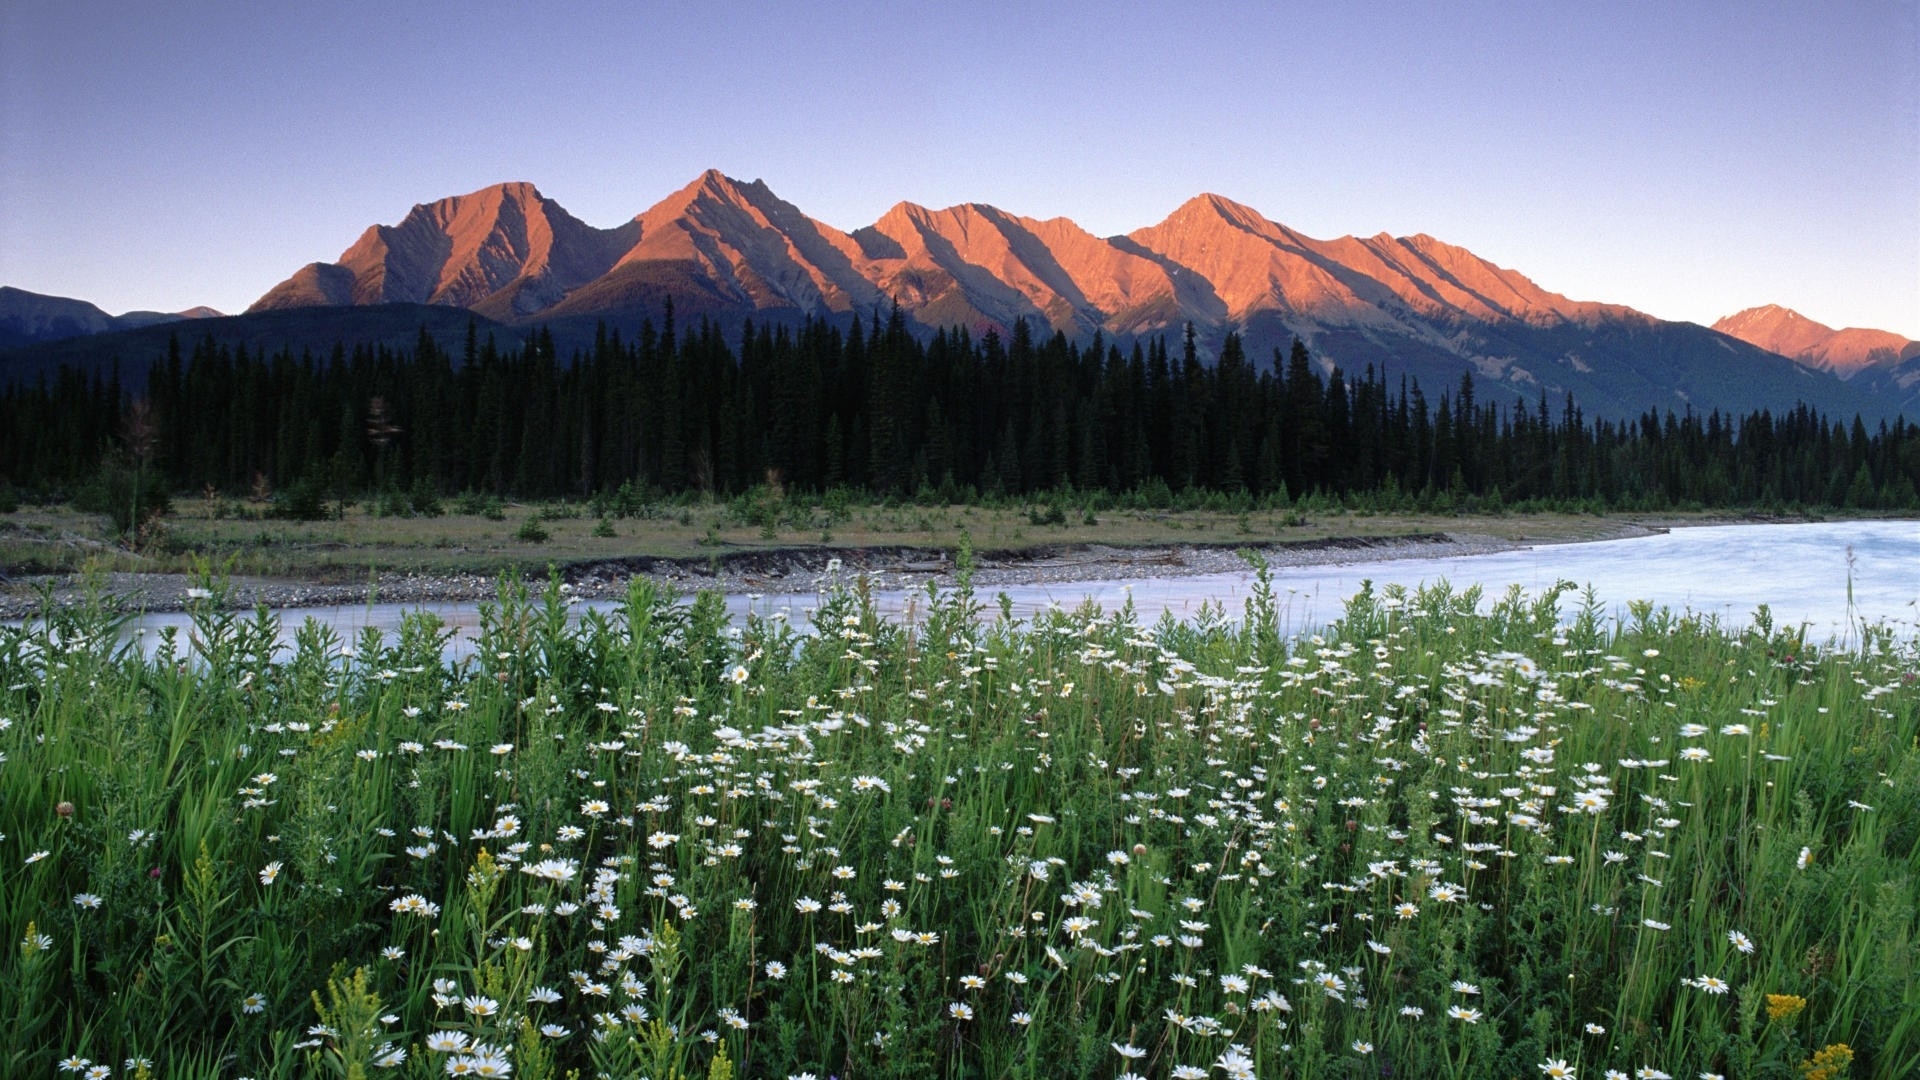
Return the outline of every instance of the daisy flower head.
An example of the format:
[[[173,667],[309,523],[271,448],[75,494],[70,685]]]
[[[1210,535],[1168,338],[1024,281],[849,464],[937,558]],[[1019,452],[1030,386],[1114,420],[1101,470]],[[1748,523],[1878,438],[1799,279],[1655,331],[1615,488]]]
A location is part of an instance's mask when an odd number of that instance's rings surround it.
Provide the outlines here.
[[[429,1051],[437,1053],[456,1053],[466,1049],[469,1037],[465,1032],[450,1030],[433,1031],[425,1040],[425,1046]]]
[[[439,906],[415,892],[392,900],[389,905],[391,911],[400,914],[410,914],[425,917],[437,916],[440,910]]]
[[[1214,1067],[1222,1071],[1229,1080],[1254,1080],[1255,1076],[1252,1059],[1245,1053],[1244,1049],[1236,1045],[1231,1046],[1216,1059]]]
[[[489,1048],[487,1053],[474,1055],[469,1060],[471,1067],[470,1075],[488,1079],[511,1076],[512,1067],[504,1051]]]

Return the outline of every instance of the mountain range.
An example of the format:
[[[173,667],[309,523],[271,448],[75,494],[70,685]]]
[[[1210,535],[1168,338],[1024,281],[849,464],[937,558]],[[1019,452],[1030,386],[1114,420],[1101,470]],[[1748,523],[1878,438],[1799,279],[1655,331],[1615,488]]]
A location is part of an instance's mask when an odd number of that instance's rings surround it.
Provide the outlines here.
[[[810,217],[757,180],[746,184],[713,170],[613,229],[588,226],[528,183],[508,183],[414,207],[397,225],[373,225],[334,261],[310,263],[265,293],[236,324],[296,311],[331,312],[340,335],[351,339],[354,320],[393,304],[459,309],[500,328],[547,326],[562,343],[587,341],[600,325],[632,331],[645,319],[659,320],[668,297],[682,321],[710,316],[731,330],[744,318],[777,323],[864,318],[895,303],[919,331],[956,326],[1005,334],[1019,320],[1084,341],[1097,332],[1120,345],[1157,334],[1177,338],[1190,323],[1208,355],[1234,330],[1258,363],[1300,337],[1323,366],[1410,376],[1435,395],[1471,371],[1479,390],[1527,402],[1570,395],[1589,413],[1629,417],[1649,409],[1780,409],[1800,400],[1839,415],[1920,415],[1920,346],[1876,331],[1831,331],[1780,308],[1752,309],[1708,327],[1657,319],[1623,306],[1571,300],[1461,248],[1424,235],[1315,240],[1220,195],[1197,195],[1161,222],[1121,236],[1097,237],[1066,218],[1031,219],[976,202],[935,210],[902,201],[871,225],[846,233]]]
[[[32,343],[123,331],[182,320],[219,317],[223,314],[208,307],[197,307],[178,313],[132,311],[115,317],[86,301],[34,293],[8,286],[0,286],[0,351]]]

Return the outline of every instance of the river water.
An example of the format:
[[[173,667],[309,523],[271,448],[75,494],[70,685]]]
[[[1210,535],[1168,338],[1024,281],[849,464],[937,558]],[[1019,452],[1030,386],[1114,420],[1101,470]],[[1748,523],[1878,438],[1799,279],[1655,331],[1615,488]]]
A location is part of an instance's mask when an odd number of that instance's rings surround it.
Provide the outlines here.
[[[1805,626],[1812,641],[1857,640],[1860,620],[1887,624],[1905,641],[1920,636],[1920,521],[1854,521],[1850,522],[1689,527],[1640,538],[1545,546],[1482,555],[1275,568],[1272,576],[1285,634],[1307,633],[1335,619],[1363,581],[1412,587],[1444,580],[1457,591],[1476,584],[1484,589],[1483,607],[1515,584],[1535,593],[1563,580],[1592,589],[1607,612],[1624,619],[1631,601],[1716,617],[1725,625],[1747,625],[1758,605],[1767,604],[1776,626]],[[1238,617],[1254,580],[1250,571],[1185,577],[1015,585],[981,592],[990,615],[1004,591],[1017,618],[1055,607],[1074,608],[1089,600],[1111,611],[1131,599],[1142,623],[1150,624],[1165,613],[1191,618],[1206,604],[1222,606],[1229,617]],[[280,613],[286,642],[308,617],[330,625],[349,643],[369,626],[392,632],[406,611],[429,610],[459,632],[449,652],[454,657],[470,653],[480,605],[468,602],[288,609]],[[783,617],[804,629],[818,595],[728,596],[729,609],[738,622],[750,613]],[[894,617],[924,611],[926,596],[920,589],[875,592],[879,610]],[[165,626],[178,628],[183,640],[191,620],[184,613],[155,613],[136,620],[128,628],[150,643]],[[578,609],[611,608],[612,602],[581,602]],[[1579,603],[1578,595],[1561,599],[1567,613]]]

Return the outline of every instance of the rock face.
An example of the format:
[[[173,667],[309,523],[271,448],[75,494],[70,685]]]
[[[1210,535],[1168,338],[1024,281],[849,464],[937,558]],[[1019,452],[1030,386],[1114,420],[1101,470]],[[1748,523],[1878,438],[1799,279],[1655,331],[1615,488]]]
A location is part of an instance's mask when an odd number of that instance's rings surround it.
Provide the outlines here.
[[[844,314],[879,303],[881,296],[867,276],[859,245],[846,234],[812,219],[774,194],[762,181],[742,184],[712,169],[629,222],[624,246],[604,274],[555,304],[548,314],[555,318],[641,311],[658,316],[660,299],[670,295],[686,311],[719,314]]]
[[[1713,329],[1814,367],[1832,371],[1843,379],[1849,379],[1867,368],[1892,365],[1920,350],[1920,344],[1888,331],[1854,328],[1837,330],[1807,318],[1790,309],[1767,304],[1724,317],[1713,324]]]
[[[1323,367],[1411,376],[1436,394],[1470,372],[1483,390],[1532,403],[1572,396],[1590,412],[1631,416],[1647,409],[1779,407],[1800,400],[1849,411],[1881,384],[1841,387],[1836,377],[1862,368],[1855,354],[1878,356],[1878,339],[1860,346],[1843,330],[1796,363],[1778,354],[1792,343],[1659,320],[1625,307],[1572,300],[1541,288],[1525,276],[1426,235],[1312,239],[1218,194],[1198,195],[1157,224],[1117,237],[1095,237],[1067,219],[1035,220],[976,203],[936,210],[900,202],[873,224],[848,233],[814,220],[757,180],[746,184],[711,170],[629,221],[609,230],[585,225],[526,183],[506,184],[416,207],[396,226],[373,226],[335,262],[309,264],[262,297],[252,310],[406,302],[463,307],[510,325],[548,324],[561,334],[597,324],[634,328],[670,298],[681,316],[788,321],[861,317],[896,302],[914,326],[1007,332],[1017,320],[1084,341],[1096,331],[1121,344],[1194,326],[1200,350],[1210,356],[1230,331],[1241,334],[1249,357],[1263,364],[1300,337]]]
[[[898,297],[904,309],[927,325],[1011,326],[1019,318],[1081,338],[1097,330],[1121,337],[1179,326],[1180,312],[1171,270],[1110,240],[1098,239],[1064,217],[1043,221],[1015,216],[990,206],[969,203],[937,211],[903,201],[891,209],[877,223],[854,234],[872,260],[873,277],[883,295]]]
[[[1572,301],[1544,290],[1525,277],[1428,236],[1314,239],[1267,219],[1252,209],[1216,195],[1203,195],[1187,202],[1162,223],[1129,234],[1124,241],[1173,268],[1199,295],[1185,303],[1229,324],[1251,324],[1264,317],[1277,318],[1309,341],[1327,330],[1347,330],[1370,336],[1411,339],[1451,351],[1459,323],[1514,324],[1536,327],[1596,323],[1605,319],[1647,319],[1628,308]]]
[[[528,183],[508,183],[414,207],[398,226],[372,226],[334,263],[310,263],[249,307],[249,312],[297,307],[409,303],[430,303],[467,308],[492,318],[510,320],[543,312],[580,286],[603,275],[639,235],[636,223],[605,231],[583,224]]]

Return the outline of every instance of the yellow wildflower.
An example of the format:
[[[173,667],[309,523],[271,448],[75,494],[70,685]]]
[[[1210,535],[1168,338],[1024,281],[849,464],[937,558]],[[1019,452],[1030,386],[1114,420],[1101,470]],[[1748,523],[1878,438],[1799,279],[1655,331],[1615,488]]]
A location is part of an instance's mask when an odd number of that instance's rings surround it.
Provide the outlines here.
[[[1830,1044],[1812,1055],[1808,1060],[1802,1063],[1800,1067],[1807,1080],[1830,1080],[1847,1074],[1853,1059],[1853,1051],[1845,1044]]]
[[[1768,994],[1766,997],[1768,1021],[1775,1021],[1792,1018],[1802,1011],[1807,1004],[1805,999],[1797,995],[1785,994]]]

